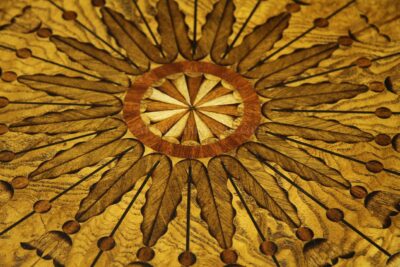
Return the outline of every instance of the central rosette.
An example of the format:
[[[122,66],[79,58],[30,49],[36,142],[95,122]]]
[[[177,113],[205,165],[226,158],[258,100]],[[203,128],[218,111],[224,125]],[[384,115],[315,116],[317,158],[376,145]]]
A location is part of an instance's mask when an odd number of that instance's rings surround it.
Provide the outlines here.
[[[148,146],[157,151],[177,157],[189,158],[210,157],[231,150],[246,141],[253,133],[260,120],[260,105],[257,96],[249,82],[240,75],[228,69],[213,64],[201,62],[182,62],[168,65],[157,68],[137,79],[127,94],[124,105],[124,118],[134,136]]]

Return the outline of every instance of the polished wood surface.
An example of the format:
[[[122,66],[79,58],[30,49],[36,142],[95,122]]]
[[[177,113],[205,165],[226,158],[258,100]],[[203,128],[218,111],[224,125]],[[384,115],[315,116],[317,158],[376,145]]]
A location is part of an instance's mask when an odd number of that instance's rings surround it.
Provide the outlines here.
[[[400,110],[399,106],[400,82],[400,2],[385,0],[266,0],[152,0],[148,1],[98,0],[17,0],[0,2],[0,266],[327,266],[400,266],[399,214],[400,205]],[[209,89],[198,99],[202,84],[209,82]]]

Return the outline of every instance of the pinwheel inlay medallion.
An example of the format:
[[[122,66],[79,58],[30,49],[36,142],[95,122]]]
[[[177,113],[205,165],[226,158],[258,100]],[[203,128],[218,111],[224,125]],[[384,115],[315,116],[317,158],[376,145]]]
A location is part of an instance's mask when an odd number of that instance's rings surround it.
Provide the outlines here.
[[[260,103],[257,95],[248,81],[240,75],[228,69],[213,64],[202,62],[181,62],[157,68],[137,79],[125,97],[124,108],[124,118],[131,132],[145,144],[157,151],[178,157],[187,158],[198,158],[214,156],[231,150],[248,140],[253,134],[260,121]]]

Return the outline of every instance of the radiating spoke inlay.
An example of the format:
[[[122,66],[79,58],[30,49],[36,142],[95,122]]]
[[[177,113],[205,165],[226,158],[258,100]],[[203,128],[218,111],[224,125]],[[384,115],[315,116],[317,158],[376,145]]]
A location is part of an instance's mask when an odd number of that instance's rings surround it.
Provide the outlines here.
[[[136,80],[125,98],[124,117],[127,122],[128,127],[135,137],[156,151],[179,157],[192,158],[206,157],[233,149],[249,139],[254,132],[257,124],[261,118],[259,98],[250,83],[244,79],[241,75],[226,68],[209,63],[189,61],[166,65],[155,69]]]
[[[242,99],[236,91],[231,85],[217,77],[212,75],[178,73],[169,76],[160,83],[155,85],[146,94],[147,98],[143,99],[141,104],[142,108],[142,119],[147,122],[151,131],[155,134],[171,142],[179,144],[184,143],[187,145],[195,145],[215,142],[223,138],[237,128],[241,116],[240,107],[242,103]]]

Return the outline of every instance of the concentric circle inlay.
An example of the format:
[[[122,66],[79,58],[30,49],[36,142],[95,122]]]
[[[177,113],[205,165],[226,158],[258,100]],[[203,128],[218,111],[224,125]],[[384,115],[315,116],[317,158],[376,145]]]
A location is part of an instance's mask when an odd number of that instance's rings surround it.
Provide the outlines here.
[[[178,157],[191,158],[211,157],[230,150],[247,141],[254,131],[260,120],[260,106],[258,98],[250,83],[240,75],[226,68],[209,63],[201,62],[180,62],[159,67],[137,79],[125,97],[124,108],[124,118],[130,130],[134,136],[153,149],[157,151]]]

